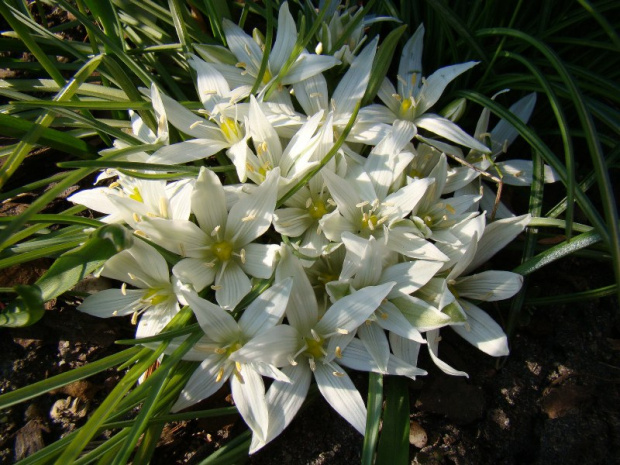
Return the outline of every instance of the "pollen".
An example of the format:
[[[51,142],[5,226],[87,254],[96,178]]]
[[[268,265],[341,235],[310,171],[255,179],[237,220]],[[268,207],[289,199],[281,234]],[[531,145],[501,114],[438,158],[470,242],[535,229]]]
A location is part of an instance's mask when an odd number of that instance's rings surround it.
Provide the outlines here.
[[[220,369],[218,371],[216,378],[216,383],[221,381],[224,374],[224,367],[220,367]]]

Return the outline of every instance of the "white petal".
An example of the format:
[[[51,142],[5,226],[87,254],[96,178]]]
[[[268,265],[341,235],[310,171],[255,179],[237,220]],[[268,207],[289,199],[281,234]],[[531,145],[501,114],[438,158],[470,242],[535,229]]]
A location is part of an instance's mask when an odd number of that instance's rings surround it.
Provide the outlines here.
[[[521,216],[499,220],[492,223],[487,226],[481,239],[479,240],[476,254],[471,262],[464,272],[467,273],[487,261],[500,250],[504,247],[523,231],[531,219],[531,215],[527,214]]]
[[[515,295],[521,289],[523,282],[523,276],[518,274],[506,271],[484,271],[484,272],[470,276],[457,279],[454,288],[460,297],[469,298],[482,301],[494,301],[507,299]]]
[[[245,273],[251,276],[264,279],[268,279],[273,274],[276,254],[280,248],[280,246],[273,244],[262,244],[250,243],[244,247],[245,253],[245,263],[240,263],[241,268],[243,269]]]
[[[180,308],[175,298],[174,300],[170,299],[170,301],[153,306],[143,313],[138,323],[136,333],[136,339],[144,338],[153,336],[159,334],[172,319],[179,310]]]
[[[434,178],[424,178],[422,179],[417,179],[388,196],[384,202],[385,207],[381,208],[381,213],[389,216],[391,220],[403,218],[417,208],[419,203],[422,201],[428,189],[434,184]]]
[[[362,99],[367,87],[371,69],[377,48],[378,38],[374,38],[360,53],[356,58],[345,75],[341,79],[332,96],[332,100],[336,108],[335,112],[338,116],[351,114],[356,104]]]
[[[478,63],[476,62],[469,62],[460,64],[448,66],[440,69],[436,71],[431,75],[427,77],[420,90],[419,98],[416,110],[416,114],[421,114],[430,108],[438,101],[448,84],[462,73],[470,69]]]
[[[208,121],[203,117],[194,114],[179,103],[162,93],[161,98],[169,121],[178,129],[187,134],[199,139],[204,138],[215,140],[223,140],[221,131],[217,125]]]
[[[140,229],[155,243],[181,256],[198,257],[203,257],[205,250],[210,250],[209,245],[211,241],[207,234],[191,221],[175,220],[169,220],[157,218],[148,218],[139,223]]]
[[[272,286],[257,297],[247,308],[239,320],[239,326],[246,337],[251,338],[268,328],[275,326],[284,314],[293,283],[291,279],[287,279]]]
[[[388,341],[384,331],[378,324],[366,323],[359,326],[357,331],[357,335],[360,339],[373,360],[381,372],[386,372],[390,353]]]
[[[198,292],[203,290],[207,286],[213,283],[216,275],[217,269],[213,264],[201,258],[187,258],[179,261],[173,268],[173,274],[177,277],[184,283],[191,284]]]
[[[209,113],[213,113],[215,104],[219,101],[219,97],[226,97],[230,92],[230,88],[224,76],[214,67],[210,64],[194,56],[188,62],[196,71],[197,84],[199,96],[201,101]]]
[[[501,151],[504,146],[508,146],[515,140],[519,133],[512,125],[503,119],[498,122],[498,123],[490,132],[493,145],[493,152],[495,153]],[[536,101],[536,93],[531,93],[521,99],[511,106],[509,110],[516,116],[524,122],[527,123],[533,111]]]
[[[328,240],[335,242],[340,242],[343,233],[347,231],[352,232],[357,232],[358,228],[356,225],[342,215],[338,209],[337,209],[323,216],[319,221],[320,228]]]
[[[390,331],[389,339],[393,354],[397,357],[413,366],[417,366],[419,353],[421,345],[419,342],[415,342],[408,338],[402,337]]]
[[[221,307],[227,310],[232,310],[251,289],[251,283],[249,279],[243,271],[235,261],[229,259],[224,265],[220,272],[216,277],[215,281],[216,295],[216,300]]]
[[[364,434],[366,422],[366,408],[359,392],[347,374],[343,372],[338,376],[333,374],[334,370],[332,367],[336,364],[324,365],[318,362],[314,374],[319,389],[323,396],[331,406],[361,434]]]
[[[242,198],[234,205],[230,211],[226,228],[227,239],[231,240],[238,248],[242,247],[248,244],[264,233],[270,226],[275,207],[279,174],[279,169],[276,168],[270,172],[264,183],[254,190],[253,195],[249,195]]]
[[[258,73],[263,54],[260,48],[254,40],[250,37],[240,28],[236,24],[225,18],[222,22],[228,45],[230,49],[235,55],[240,62],[244,64],[249,74],[256,76]]]
[[[309,215],[308,210],[300,208],[282,208],[274,211],[274,228],[281,234],[291,237],[296,237],[300,236],[316,221]]]
[[[140,301],[144,294],[144,290],[126,290],[124,294],[120,289],[107,289],[87,297],[78,308],[82,312],[98,317],[105,318],[115,316],[123,316],[131,314],[135,311],[135,307]]]
[[[340,279],[348,279],[355,274],[355,286],[362,287],[377,284],[381,275],[383,255],[381,247],[374,238],[364,239],[348,232],[342,233],[342,240],[347,250],[340,277]],[[383,282],[391,281],[386,279]]]
[[[196,217],[197,222],[203,231],[210,233],[217,227],[225,228],[228,215],[226,208],[225,194],[221,182],[215,173],[206,168],[201,168],[191,199],[192,210]]]
[[[286,367],[281,370],[291,379],[290,383],[278,381],[274,381],[267,391],[266,397],[269,415],[269,424],[267,436],[264,441],[260,441],[257,436],[253,436],[250,448],[250,453],[253,453],[278,436],[291,422],[301,407],[306,397],[312,376],[312,373],[307,363],[300,363],[299,365]]]
[[[419,330],[413,327],[413,326],[405,317],[399,308],[395,306],[392,302],[386,300],[375,313],[377,324],[384,329],[403,337],[421,343],[425,342]]]
[[[258,335],[246,343],[242,348],[231,354],[230,359],[242,363],[257,362],[261,362],[276,366],[285,366],[289,364],[290,357],[299,349],[302,340],[297,330],[287,325],[279,325],[261,331]]]
[[[390,354],[388,363],[385,370],[381,370],[371,358],[363,345],[359,340],[353,340],[344,352],[340,360],[343,365],[361,371],[369,371],[393,375],[406,376],[415,380],[417,376],[426,375],[427,372],[412,365],[397,357]]]
[[[226,343],[237,340],[240,334],[239,326],[233,317],[227,312],[220,307],[206,300],[201,298],[194,292],[185,292],[183,295],[192,309],[201,327],[209,338],[218,343]]]
[[[293,83],[293,87],[296,98],[302,108],[309,117],[319,112],[328,108],[328,91],[326,81],[322,74],[318,74],[300,82]]]
[[[481,152],[484,153],[489,153],[490,149],[483,144],[464,132],[461,128],[451,121],[433,114],[425,114],[415,119],[414,123],[418,126],[433,133],[441,136],[449,140]]]
[[[350,295],[344,297],[331,306],[314,328],[320,334],[330,334],[339,329],[351,332],[363,323],[377,308],[393,287],[394,283],[386,283],[378,286],[370,286],[357,291]]]
[[[276,282],[281,282],[292,277],[293,284],[286,311],[288,322],[302,334],[308,334],[318,318],[318,308],[314,291],[300,261],[292,252],[289,247],[283,247],[281,253],[281,258],[276,270]]]
[[[232,364],[223,365],[221,355],[211,355],[206,358],[194,372],[184,387],[178,399],[171,409],[172,412],[177,412],[203,400],[209,397],[220,389],[227,380],[231,373],[232,369]],[[225,367],[223,374],[217,382],[218,373],[223,366]]]
[[[297,31],[295,22],[289,10],[287,2],[281,6],[279,13],[278,20],[277,36],[269,57],[269,63],[274,73],[278,73],[284,64],[291,55],[297,39]]]
[[[448,315],[438,310],[424,301],[418,298],[410,296],[403,296],[390,301],[398,308],[403,316],[409,321],[412,326],[420,331],[425,331],[439,328],[450,324],[451,320]]]
[[[224,141],[205,139],[194,139],[182,142],[163,147],[155,152],[148,160],[149,163],[172,164],[181,164],[197,160],[205,159],[228,147],[228,143]]]
[[[428,241],[417,236],[408,230],[408,228],[399,228],[401,227],[388,230],[387,241],[387,246],[389,249],[411,258],[428,260],[447,261],[448,257],[441,252],[437,247]]]
[[[492,356],[498,357],[509,355],[508,340],[503,330],[488,314],[478,307],[466,301],[462,300],[460,302],[464,309],[468,318],[464,326],[452,326],[452,329],[462,337],[480,350]]]
[[[398,92],[402,97],[407,98],[411,96],[417,97],[418,91],[421,85],[422,69],[422,63],[423,38],[425,30],[422,23],[416,30],[412,37],[408,40],[403,49],[399,63],[398,76],[402,77],[398,81]]]
[[[317,75],[328,69],[329,69],[340,63],[338,59],[332,56],[326,55],[316,55],[303,52],[302,53],[283,78],[281,84],[288,85],[302,81]]]
[[[252,95],[250,99],[249,124],[249,132],[252,138],[255,147],[258,153],[260,147],[265,143],[267,148],[264,155],[269,159],[272,167],[278,166],[282,153],[282,148],[279,137],[275,130],[263,112],[260,105]]]
[[[433,331],[429,331],[426,333],[427,337],[427,345],[429,353],[435,365],[441,369],[445,373],[452,376],[460,376],[469,377],[467,373],[462,371],[456,370],[446,363],[439,358],[438,354],[439,330],[435,330]]]
[[[243,365],[240,373],[241,381],[236,374],[231,377],[231,390],[235,405],[246,423],[257,437],[264,441],[266,437],[268,428],[268,411],[265,396],[265,389],[262,377],[247,365]]]
[[[394,265],[385,269],[380,278],[380,282],[396,282],[396,284],[387,298],[396,297],[401,294],[411,294],[423,286],[442,268],[442,262],[433,261],[417,260],[410,262],[406,262]]]

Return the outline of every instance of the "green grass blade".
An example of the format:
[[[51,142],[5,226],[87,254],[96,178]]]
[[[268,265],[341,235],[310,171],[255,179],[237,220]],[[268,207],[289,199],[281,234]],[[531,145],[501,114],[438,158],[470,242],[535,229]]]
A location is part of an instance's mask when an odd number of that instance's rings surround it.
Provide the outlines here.
[[[575,293],[544,297],[530,298],[526,299],[526,304],[534,306],[551,305],[555,305],[571,303],[582,301],[590,301],[593,299],[597,299],[614,295],[618,292],[618,284],[612,284],[604,287]]]
[[[382,42],[377,51],[371,72],[367,88],[362,101],[363,106],[370,104],[374,99],[390,67],[396,47],[402,35],[406,29],[408,25],[403,25],[390,32]]]
[[[603,239],[598,232],[592,231],[574,237],[571,241],[565,241],[535,256],[512,270],[514,272],[525,276],[532,273],[553,262],[568,255],[597,243]]]
[[[605,166],[605,160],[594,123],[577,84],[555,52],[545,44],[523,32],[505,28],[493,28],[480,31],[476,34],[480,36],[497,35],[505,35],[517,38],[525,42],[539,50],[556,70],[567,87],[574,105],[581,124],[585,132],[589,152],[591,156],[597,178],[606,224],[597,228],[608,245],[613,258],[614,272],[617,281],[620,282],[620,225],[614,192],[609,174]]]
[[[42,117],[38,118],[36,124],[26,133],[14,152],[5,162],[0,170],[0,188],[3,186],[19,167],[27,155],[30,150],[42,135],[43,129],[50,125],[55,116],[50,113],[45,113]],[[74,77],[61,91],[56,97],[57,100],[67,100],[71,98],[81,83],[94,72],[102,61],[103,56],[96,56],[87,62],[78,72]]]
[[[66,448],[58,459],[56,463],[73,463],[78,457],[82,451],[90,441],[96,434],[107,418],[113,413],[116,406],[120,403],[127,392],[131,389],[138,379],[157,359],[163,352],[168,344],[163,343],[157,350],[152,352],[150,356],[134,365],[115,387],[92,415],[76,436]]]
[[[41,145],[48,146],[59,151],[86,158],[87,157],[92,158],[96,152],[95,148],[82,140],[57,130],[49,128],[43,128],[37,143]],[[35,124],[20,118],[0,113],[0,134],[9,137],[22,138],[34,129]]]
[[[491,99],[476,92],[470,91],[458,91],[457,95],[464,97],[472,101],[488,108],[496,115],[510,123],[519,133],[527,143],[543,157],[544,161],[552,167],[558,174],[563,183],[567,184],[567,174],[563,164],[557,158],[553,152],[540,138],[536,133],[529,128],[523,122],[504,107]],[[609,235],[604,221],[596,210],[587,196],[582,192],[578,190],[575,193],[575,197],[578,203],[594,227],[600,232],[603,237],[609,239]]]
[[[569,132],[570,131],[566,117],[558,98],[551,86],[540,69],[532,64],[526,59],[520,55],[508,52],[504,52],[503,56],[514,59],[526,66],[539,82],[549,100],[550,105],[558,122],[558,126],[564,148],[565,158],[565,164],[568,180],[567,188],[566,231],[566,235],[569,239],[572,235],[572,226],[574,214],[574,199],[576,187],[575,174],[575,166],[573,145]],[[533,216],[540,216],[540,211]]]
[[[399,377],[391,376],[386,379],[385,388],[385,407],[383,417],[383,424],[378,446],[376,462],[377,465],[409,465],[409,453],[410,411],[409,400],[408,379],[404,377]]]
[[[361,465],[373,465],[379,432],[383,399],[383,375],[371,372],[369,375],[369,387],[367,407],[367,419],[366,428],[362,450],[362,454]]]
[[[0,396],[0,410],[34,398],[53,390],[69,384],[86,378],[116,366],[125,361],[142,349],[133,347],[115,354],[72,370],[42,381],[37,382],[19,389]]]

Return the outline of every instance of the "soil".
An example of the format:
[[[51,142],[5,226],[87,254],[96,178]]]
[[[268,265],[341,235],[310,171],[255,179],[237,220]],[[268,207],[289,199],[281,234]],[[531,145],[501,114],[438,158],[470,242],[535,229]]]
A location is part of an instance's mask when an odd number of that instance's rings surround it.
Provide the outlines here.
[[[453,366],[468,373],[468,379],[443,375],[423,353],[419,364],[430,374],[410,383],[411,427],[410,459],[413,464],[620,464],[620,333],[617,302],[611,298],[569,304],[525,309],[519,327],[511,341],[511,355],[500,362],[476,350],[450,331],[444,331],[440,349],[442,358]],[[39,323],[29,328],[3,329],[0,341],[0,392],[4,393],[99,359],[121,349],[114,341],[132,336],[133,328],[127,319],[97,319],[75,310],[75,301],[59,299]],[[111,370],[2,411],[0,417],[0,464],[10,464],[57,440],[82,425],[120,378],[119,372]],[[282,435],[247,461],[255,465],[286,464],[359,464],[363,438],[331,409],[318,394]],[[243,422],[234,416],[215,420],[195,420],[168,424],[164,430],[152,464],[197,464],[218,448],[245,430]],[[550,295],[581,291],[609,281],[609,271],[593,262],[571,256],[557,263],[553,271],[539,272],[530,283],[530,294]],[[5,279],[33,280],[44,267],[43,263],[28,273],[6,274]],[[218,407],[227,404],[226,392],[221,392],[216,399],[199,408]],[[352,374],[364,396],[367,382],[365,374]]]

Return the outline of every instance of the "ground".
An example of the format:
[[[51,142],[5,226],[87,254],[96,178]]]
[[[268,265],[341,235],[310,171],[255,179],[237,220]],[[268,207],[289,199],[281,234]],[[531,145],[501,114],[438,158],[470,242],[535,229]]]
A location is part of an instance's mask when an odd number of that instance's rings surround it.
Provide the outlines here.
[[[511,343],[511,354],[507,359],[498,361],[476,350],[450,331],[444,331],[440,349],[442,358],[453,366],[468,373],[470,378],[450,377],[438,371],[423,353],[419,363],[430,374],[410,383],[411,425],[411,463],[430,464],[620,464],[620,337],[617,302],[611,298],[555,306],[527,307]],[[131,336],[133,329],[127,319],[97,319],[76,311],[74,301],[58,299],[39,323],[29,328],[3,329],[0,341],[0,392],[6,392],[98,359],[119,350],[114,340]],[[68,433],[83,423],[119,379],[118,373],[110,371],[5,410],[0,414],[0,463],[13,463]],[[362,437],[332,410],[319,394],[279,438],[248,460],[253,465],[283,464],[350,464],[359,462]],[[243,422],[231,417],[217,420],[196,420],[167,425],[152,464],[197,464],[219,446],[244,431]],[[534,276],[529,291],[546,295],[581,291],[609,280],[609,271],[598,263],[572,257],[559,262],[553,269]],[[358,374],[354,378],[363,394],[366,389],[366,375]],[[210,406],[226,405],[226,392],[221,392]],[[16,279],[10,269],[6,277]]]

